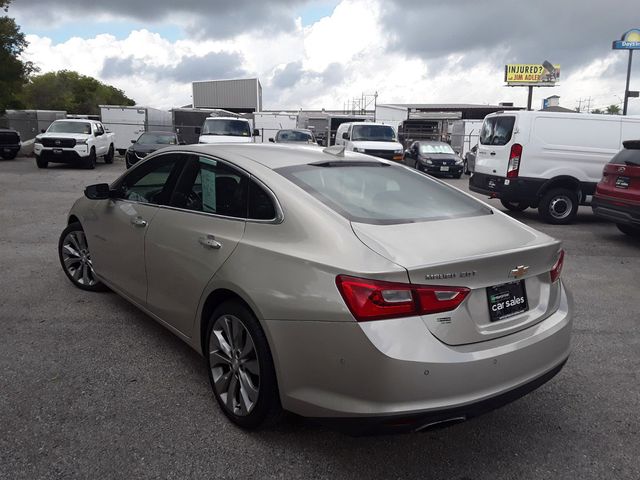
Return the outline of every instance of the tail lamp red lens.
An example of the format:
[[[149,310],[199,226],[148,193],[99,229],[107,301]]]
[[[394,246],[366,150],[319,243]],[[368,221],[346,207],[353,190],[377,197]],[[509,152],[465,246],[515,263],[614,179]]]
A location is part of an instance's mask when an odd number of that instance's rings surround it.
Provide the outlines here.
[[[560,250],[560,252],[557,260],[550,272],[551,282],[554,283],[559,279],[561,274],[564,262],[564,250]]]
[[[368,321],[438,313],[449,311],[455,309],[464,301],[470,290],[464,287],[434,286],[416,285],[359,278],[339,274],[336,279],[337,286],[347,306],[357,321]]]
[[[514,178],[518,177],[520,164],[522,155],[523,149],[522,145],[516,143],[511,146],[507,171],[507,178]]]

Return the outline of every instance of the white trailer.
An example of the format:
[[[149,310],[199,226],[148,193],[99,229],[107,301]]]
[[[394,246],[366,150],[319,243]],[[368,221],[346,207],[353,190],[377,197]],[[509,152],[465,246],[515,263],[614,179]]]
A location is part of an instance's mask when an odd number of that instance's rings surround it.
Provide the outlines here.
[[[255,138],[256,143],[265,143],[269,141],[269,138],[274,138],[278,130],[287,129],[297,129],[298,114],[294,113],[280,112],[260,112],[253,114],[254,118],[254,128],[260,132],[260,136],[256,137]]]
[[[136,139],[143,133],[147,131],[173,131],[172,119],[172,115],[170,111],[164,111],[149,107],[137,106],[100,105],[102,122],[106,129],[115,133],[115,147],[120,155],[124,155],[125,151],[131,145],[131,141]]]
[[[451,133],[451,147],[463,158],[466,153],[478,143],[479,135],[484,120],[476,120],[466,119],[464,120],[455,120],[453,123],[453,127]]]

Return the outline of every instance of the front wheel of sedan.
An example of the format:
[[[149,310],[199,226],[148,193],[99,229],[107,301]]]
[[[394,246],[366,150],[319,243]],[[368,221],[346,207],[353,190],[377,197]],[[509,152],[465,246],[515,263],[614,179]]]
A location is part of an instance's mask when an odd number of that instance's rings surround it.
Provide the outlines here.
[[[242,303],[234,301],[226,301],[215,310],[210,319],[206,339],[206,354],[210,381],[215,397],[226,416],[239,426],[248,429],[254,429],[276,420],[281,410],[273,361],[265,335],[258,321],[251,311]]]
[[[65,273],[71,282],[77,287],[84,290],[93,291],[102,291],[106,290],[106,286],[98,280],[93,265],[91,254],[85,234],[80,223],[72,223],[64,229],[60,237],[58,248],[61,265]]]

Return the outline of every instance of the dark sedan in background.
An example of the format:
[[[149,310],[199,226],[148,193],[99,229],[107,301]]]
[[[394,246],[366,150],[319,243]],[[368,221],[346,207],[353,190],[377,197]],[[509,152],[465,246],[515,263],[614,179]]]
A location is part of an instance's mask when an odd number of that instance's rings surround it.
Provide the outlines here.
[[[126,167],[129,168],[139,161],[145,158],[147,155],[167,146],[180,144],[182,145],[186,144],[178,134],[171,132],[144,132],[137,140],[133,141],[131,147],[128,148],[125,154],[125,159]]]
[[[4,159],[14,159],[17,155],[21,147],[21,141],[20,134],[16,131],[12,129],[6,129],[0,128],[0,156]]]
[[[289,143],[306,144],[317,145],[318,143],[312,131],[304,129],[282,129],[277,132],[275,138],[269,138],[269,141],[273,143]]]
[[[403,159],[404,163],[421,171],[434,175],[441,175],[452,176],[455,178],[460,178],[463,172],[463,161],[454,151],[450,145],[444,142],[434,141],[416,141],[405,151]]]

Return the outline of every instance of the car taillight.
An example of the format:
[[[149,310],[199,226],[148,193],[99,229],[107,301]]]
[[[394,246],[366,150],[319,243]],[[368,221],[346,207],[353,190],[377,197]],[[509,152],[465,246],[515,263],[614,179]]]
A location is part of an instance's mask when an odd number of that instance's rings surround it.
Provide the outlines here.
[[[508,165],[507,172],[507,178],[514,178],[518,177],[520,164],[523,148],[521,144],[515,144],[512,145],[510,152]]]
[[[559,254],[558,259],[552,268],[550,272],[551,282],[554,283],[558,280],[561,274],[563,266],[564,260],[564,250],[560,250]]]
[[[415,285],[358,278],[339,274],[336,279],[336,284],[347,306],[357,321],[368,321],[437,313],[453,310],[461,304],[471,290],[463,287],[435,286]]]

